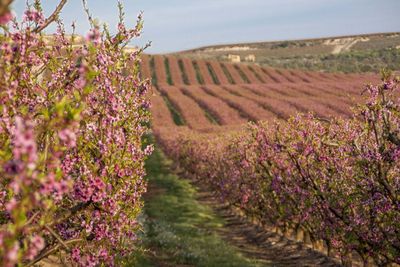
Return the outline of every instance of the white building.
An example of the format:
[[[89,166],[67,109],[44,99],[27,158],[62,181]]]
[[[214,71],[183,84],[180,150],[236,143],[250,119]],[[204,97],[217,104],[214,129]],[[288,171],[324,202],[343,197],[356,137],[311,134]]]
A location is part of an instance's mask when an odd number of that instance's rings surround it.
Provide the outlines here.
[[[241,58],[240,55],[237,55],[229,54],[228,57],[229,60],[234,63],[239,63],[241,62]]]
[[[256,60],[256,56],[254,54],[250,54],[245,57],[245,61],[250,62],[255,62]]]

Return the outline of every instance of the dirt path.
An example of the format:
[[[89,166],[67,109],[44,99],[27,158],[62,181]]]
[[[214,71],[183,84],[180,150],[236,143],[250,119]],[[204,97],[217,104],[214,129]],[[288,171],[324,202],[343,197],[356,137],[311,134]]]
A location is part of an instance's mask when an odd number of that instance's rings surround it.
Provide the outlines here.
[[[184,267],[194,266],[203,267],[242,267],[281,266],[341,266],[322,254],[314,251],[301,244],[287,239],[273,232],[269,232],[237,215],[230,209],[222,204],[209,192],[198,187],[191,181],[178,176],[171,171],[170,167],[171,163],[158,148],[147,163],[149,187],[145,198],[144,215],[144,229],[143,244],[146,252],[133,264],[127,266],[140,266],[145,267],[152,266],[173,267],[177,266]]]
[[[245,255],[250,258],[260,260],[270,266],[341,266],[340,264],[324,255],[311,249],[300,243],[288,239],[278,234],[271,232],[267,232],[259,226],[255,225],[241,217],[235,214],[227,206],[222,204],[208,192],[203,190],[197,194],[200,203],[210,206],[218,215],[224,219],[225,223],[224,227],[218,229],[218,233],[221,237],[232,245],[236,247]]]

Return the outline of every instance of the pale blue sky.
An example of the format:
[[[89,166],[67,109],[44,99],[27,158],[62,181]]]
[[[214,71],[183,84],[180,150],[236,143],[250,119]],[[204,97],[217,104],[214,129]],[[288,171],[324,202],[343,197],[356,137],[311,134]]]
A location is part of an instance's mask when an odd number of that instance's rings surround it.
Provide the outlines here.
[[[400,0],[201,0],[197,1],[189,0],[123,0],[128,20],[134,25],[137,13],[143,9],[145,21],[144,33],[141,39],[133,42],[140,45],[150,40],[154,43],[148,52],[155,53],[171,52],[208,45],[243,42],[282,40],[333,36],[353,34],[400,31]],[[111,28],[115,28],[118,14],[116,0],[88,0],[89,6],[94,16],[109,24]],[[79,33],[86,33],[88,26],[80,0],[69,0],[61,15],[66,25],[70,25],[72,21],[76,21]],[[54,0],[42,0],[47,14],[53,9],[58,1]],[[21,15],[26,0],[16,0],[14,6],[15,13]]]

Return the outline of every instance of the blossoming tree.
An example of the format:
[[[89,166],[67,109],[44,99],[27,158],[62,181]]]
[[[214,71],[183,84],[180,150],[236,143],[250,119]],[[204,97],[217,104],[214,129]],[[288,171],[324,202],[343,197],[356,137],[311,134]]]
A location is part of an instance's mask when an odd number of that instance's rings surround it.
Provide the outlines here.
[[[8,6],[0,6],[1,15],[0,58],[0,261],[2,266],[14,266],[17,262],[29,266],[50,255],[57,253],[79,265],[94,266],[100,263],[113,265],[134,249],[138,224],[136,219],[142,205],[140,197],[146,188],[144,180],[144,159],[152,151],[151,147],[142,148],[142,138],[147,129],[149,103],[147,98],[148,82],[140,79],[138,73],[139,56],[142,50],[127,54],[123,49],[130,40],[140,35],[143,19],[139,16],[136,27],[132,29],[125,28],[122,7],[117,33],[112,35],[107,29],[103,30],[88,16],[92,26],[85,43],[80,46],[74,46],[76,35],[66,35],[58,15],[66,1],[62,0],[53,14],[45,18],[38,0],[25,11],[22,21],[10,20]],[[57,32],[50,38],[44,38],[43,30],[52,23],[57,23]]]
[[[249,216],[257,218],[261,222],[283,229],[299,229],[310,234],[312,240],[323,240],[331,256],[341,256],[344,264],[354,259],[350,256],[356,251],[367,267],[372,258],[378,266],[384,266],[394,263],[400,264],[400,104],[399,78],[394,78],[385,73],[382,84],[376,86],[368,85],[364,93],[368,96],[366,104],[356,109],[352,118],[347,120],[341,119],[322,120],[311,114],[295,116],[288,121],[272,123],[260,122],[237,134],[212,136],[185,131],[176,134],[167,129],[158,131],[158,138],[169,155],[175,159],[187,172],[217,193],[226,202],[241,209]]]

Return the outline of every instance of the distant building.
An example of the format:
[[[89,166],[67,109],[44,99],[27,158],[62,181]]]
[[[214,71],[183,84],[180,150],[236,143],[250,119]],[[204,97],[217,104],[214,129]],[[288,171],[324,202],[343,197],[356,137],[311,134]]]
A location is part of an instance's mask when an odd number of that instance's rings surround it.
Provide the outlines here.
[[[240,63],[241,61],[241,59],[240,55],[238,55],[228,54],[228,58],[231,62],[236,63]]]
[[[74,35],[72,38],[72,35],[66,35],[65,38],[66,40],[72,42],[73,40],[72,47],[76,48],[77,46],[78,48],[83,46],[83,45],[87,43],[87,41],[83,36],[79,35]],[[47,46],[51,46],[54,45],[55,41],[55,35],[45,35],[43,38],[44,41]],[[137,51],[138,51],[138,47],[127,46],[123,48],[123,51],[127,53],[133,53]]]
[[[139,50],[138,49],[137,47],[127,47],[129,46],[125,47],[123,51],[127,53],[133,53]]]
[[[245,61],[250,62],[255,62],[256,60],[256,56],[254,54],[250,54],[245,57]]]
[[[65,35],[65,39],[72,42],[73,39],[73,45],[76,46],[80,46],[84,44],[85,43],[85,39],[82,36],[78,35],[74,35],[72,38],[72,35]],[[56,35],[45,35],[43,38],[46,45],[52,45],[54,44],[55,36]]]

